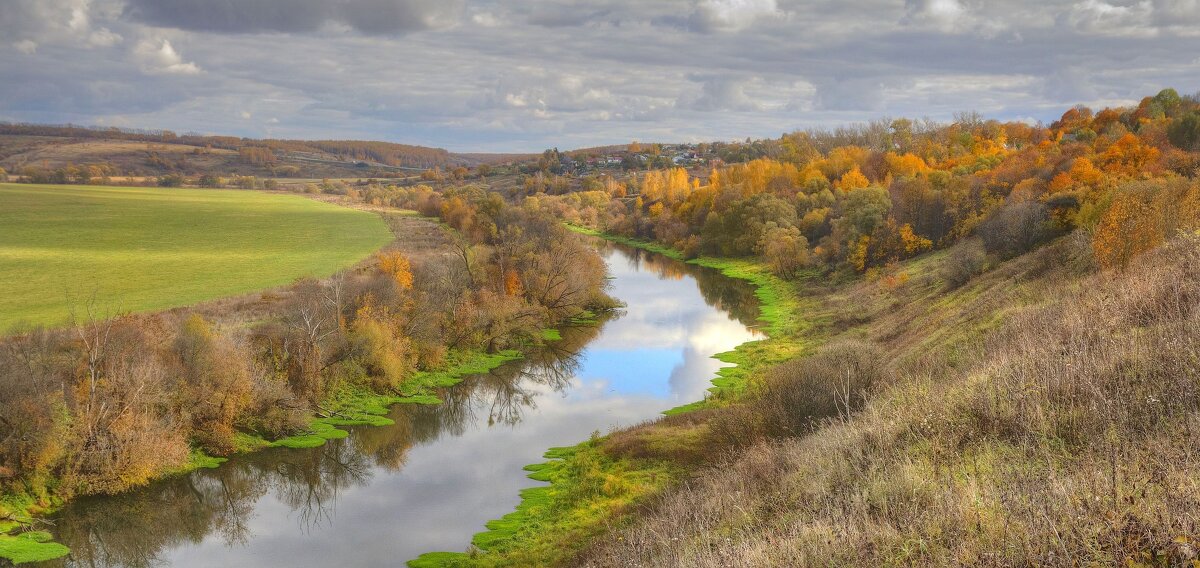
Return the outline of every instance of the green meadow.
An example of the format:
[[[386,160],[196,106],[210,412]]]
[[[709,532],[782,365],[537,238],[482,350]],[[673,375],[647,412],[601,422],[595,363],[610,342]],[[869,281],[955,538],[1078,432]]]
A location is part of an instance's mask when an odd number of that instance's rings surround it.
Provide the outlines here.
[[[377,215],[295,196],[247,191],[0,184],[0,334],[22,324],[59,325],[69,320],[72,304],[81,310],[94,297],[98,311],[110,314],[164,309],[286,284],[300,277],[328,275],[369,255],[393,237]]]

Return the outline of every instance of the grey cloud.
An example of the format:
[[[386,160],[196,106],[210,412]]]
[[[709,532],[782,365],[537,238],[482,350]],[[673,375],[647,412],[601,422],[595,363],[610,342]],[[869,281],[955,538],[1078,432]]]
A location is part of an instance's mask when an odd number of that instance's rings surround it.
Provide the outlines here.
[[[613,11],[606,9],[590,9],[569,5],[550,5],[534,9],[528,18],[529,23],[546,27],[561,27],[580,26],[590,23],[601,21],[612,21]]]
[[[314,32],[327,25],[345,25],[365,33],[376,34],[398,33],[445,27],[456,23],[462,14],[463,0],[289,0],[285,2],[274,0],[129,0],[126,15],[135,20],[155,25],[198,31],[225,33],[284,32]]]
[[[701,89],[698,96],[688,97],[685,106],[694,110],[710,112],[715,111],[754,111],[761,110],[762,106],[748,96],[745,91],[745,85],[746,79],[728,76],[691,77],[701,83]]]
[[[870,77],[839,79],[835,78],[819,82],[817,86],[816,107],[822,110],[843,111],[878,111],[883,110],[883,97],[884,86],[878,78]]]

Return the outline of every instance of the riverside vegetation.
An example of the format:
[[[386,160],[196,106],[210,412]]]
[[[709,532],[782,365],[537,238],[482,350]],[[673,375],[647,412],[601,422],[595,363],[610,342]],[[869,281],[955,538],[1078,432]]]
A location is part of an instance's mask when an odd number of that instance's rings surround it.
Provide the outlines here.
[[[79,494],[119,492],[157,477],[220,464],[219,456],[274,445],[305,448],[347,434],[337,426],[380,423],[391,402],[437,403],[436,389],[521,356],[520,348],[541,342],[550,326],[572,319],[589,318],[616,305],[605,295],[605,265],[594,252],[553,221],[480,194],[461,196],[437,212],[450,226],[443,228],[391,210],[383,213],[399,239],[359,266],[321,279],[309,278],[254,298],[227,300],[164,313],[106,317],[100,304],[77,305],[75,318],[66,328],[35,328],[6,338],[0,346],[0,423],[6,425],[0,443],[3,530],[15,533],[0,537],[0,554],[16,562],[54,557],[67,552],[37,529],[37,515]],[[413,227],[434,228],[424,248],[411,251]]]

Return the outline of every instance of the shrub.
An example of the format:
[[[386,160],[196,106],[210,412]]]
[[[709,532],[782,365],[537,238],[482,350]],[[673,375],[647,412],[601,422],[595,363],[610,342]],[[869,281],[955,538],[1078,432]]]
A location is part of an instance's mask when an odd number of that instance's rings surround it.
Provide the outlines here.
[[[961,244],[950,251],[939,271],[940,276],[948,290],[956,289],[966,284],[972,278],[983,271],[985,260],[985,254],[978,241],[970,241]]]
[[[181,187],[185,180],[181,175],[175,174],[167,174],[169,175],[160,176],[157,180],[157,185],[161,187]]]
[[[1013,258],[1031,250],[1053,236],[1049,226],[1050,217],[1047,207],[1043,204],[1035,202],[1024,202],[1004,206],[980,224],[976,232],[981,238],[985,249],[988,253],[997,255],[1004,259]]]
[[[804,435],[823,420],[836,417],[846,417],[862,408],[870,393],[890,377],[891,372],[884,363],[886,359],[879,346],[859,340],[842,340],[826,346],[813,355],[784,363],[772,369],[747,403],[733,407],[715,417],[712,424],[712,433],[718,445],[744,447],[763,438]]]

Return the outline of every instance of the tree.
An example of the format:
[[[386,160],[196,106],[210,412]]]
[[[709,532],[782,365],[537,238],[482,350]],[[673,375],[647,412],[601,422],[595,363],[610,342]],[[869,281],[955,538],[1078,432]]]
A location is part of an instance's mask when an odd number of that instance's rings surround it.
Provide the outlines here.
[[[758,246],[760,252],[771,269],[776,275],[786,278],[793,276],[797,270],[808,263],[808,242],[797,227],[787,227],[771,226],[765,230]]]
[[[221,178],[214,174],[208,173],[199,177],[197,181],[198,186],[209,188],[221,188],[223,185]]]
[[[1146,171],[1147,167],[1159,157],[1158,149],[1143,143],[1136,135],[1129,133],[1120,138],[1104,151],[1099,160],[1102,169],[1113,174],[1134,177]]]
[[[1200,150],[1200,111],[1194,111],[1189,113],[1173,123],[1167,130],[1168,138],[1172,144],[1181,149],[1191,151]]]
[[[392,279],[400,290],[407,290],[413,287],[413,276],[409,259],[398,251],[390,251],[386,252],[382,252],[377,255],[378,266],[381,271]]]
[[[1118,193],[1095,227],[1093,234],[1092,246],[1097,260],[1103,268],[1123,268],[1136,256],[1161,244],[1163,237],[1154,220],[1155,214],[1144,191],[1126,190]]]
[[[192,314],[182,322],[173,347],[180,369],[174,391],[180,406],[180,412],[203,447],[216,453],[226,454],[234,450],[235,425],[251,404],[252,379],[249,365],[250,357],[225,338],[217,335],[208,321],[198,314]]]
[[[932,241],[915,233],[912,226],[906,223],[900,227],[899,234],[905,253],[911,256],[932,248]]]
[[[845,174],[834,183],[835,188],[848,192],[857,189],[864,188],[870,185],[870,181],[861,171],[856,165],[855,167]]]

